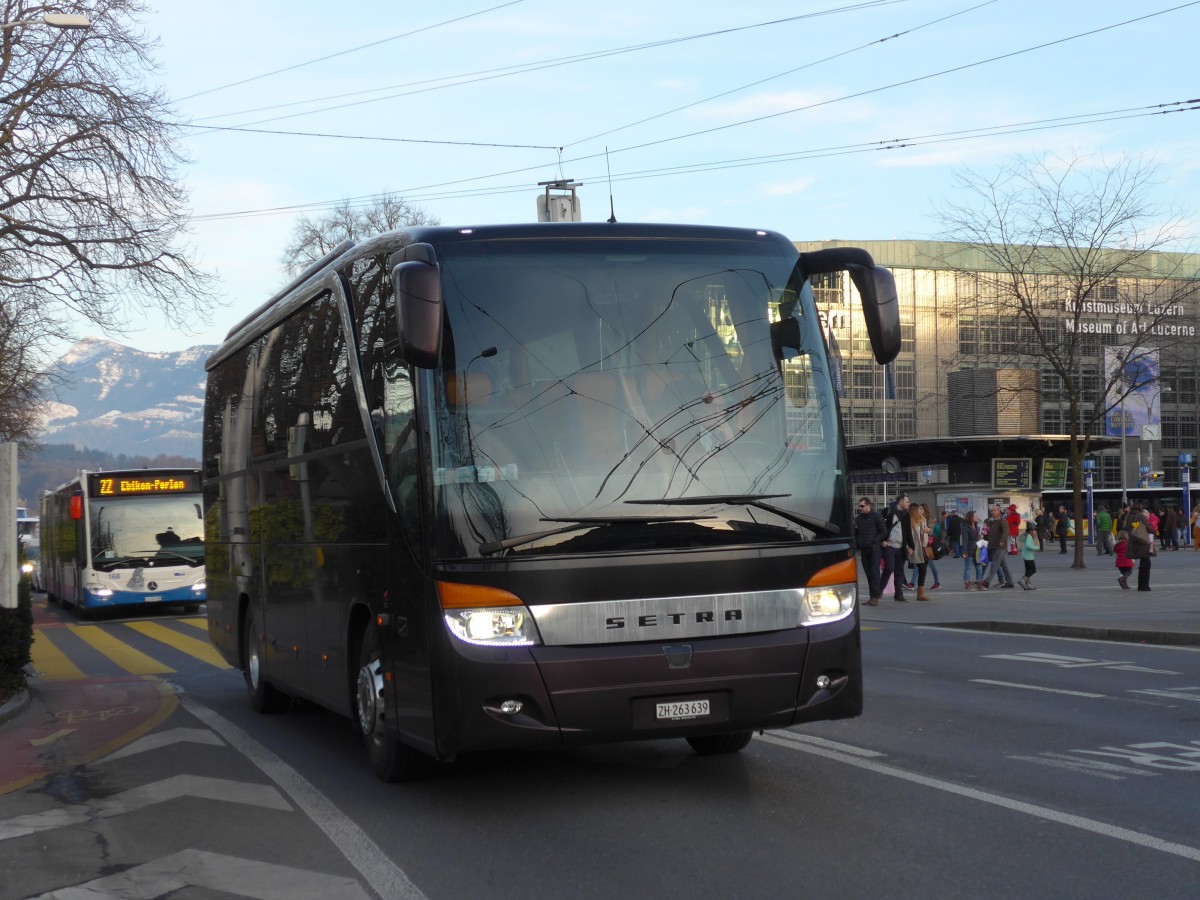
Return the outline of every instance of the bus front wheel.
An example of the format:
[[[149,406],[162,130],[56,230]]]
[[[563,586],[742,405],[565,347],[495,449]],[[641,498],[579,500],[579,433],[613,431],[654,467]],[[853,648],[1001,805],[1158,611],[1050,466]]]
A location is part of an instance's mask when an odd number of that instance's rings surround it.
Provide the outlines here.
[[[359,664],[354,690],[353,704],[355,725],[362,739],[372,766],[378,777],[385,782],[418,780],[428,774],[436,765],[431,757],[405,744],[387,727],[383,670],[377,634],[369,624],[360,643]]]
[[[745,748],[749,743],[753,734],[750,730],[725,734],[696,736],[686,738],[687,742],[695,752],[701,755],[714,755],[738,752]]]
[[[257,712],[266,714],[284,711],[290,702],[289,696],[278,690],[263,677],[261,652],[262,644],[258,635],[258,625],[253,614],[246,616],[243,629],[244,667],[244,676],[252,708]]]

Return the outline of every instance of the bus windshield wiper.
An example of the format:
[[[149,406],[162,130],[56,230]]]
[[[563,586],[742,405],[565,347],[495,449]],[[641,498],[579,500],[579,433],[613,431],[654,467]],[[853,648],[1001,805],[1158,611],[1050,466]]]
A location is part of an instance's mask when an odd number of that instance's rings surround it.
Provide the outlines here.
[[[510,549],[548,537],[585,529],[601,525],[637,525],[672,522],[695,521],[716,518],[712,516],[600,516],[594,517],[560,518],[556,517],[540,519],[540,521],[569,523],[562,527],[548,530],[517,535],[498,541],[482,542],[478,549],[482,556]]]
[[[786,494],[728,494],[726,495],[690,496],[656,499],[625,500],[624,503],[646,505],[705,505],[710,504],[745,505],[764,510],[797,524],[832,537],[843,537],[843,530],[836,524],[820,518],[790,511],[763,501],[790,496]]]

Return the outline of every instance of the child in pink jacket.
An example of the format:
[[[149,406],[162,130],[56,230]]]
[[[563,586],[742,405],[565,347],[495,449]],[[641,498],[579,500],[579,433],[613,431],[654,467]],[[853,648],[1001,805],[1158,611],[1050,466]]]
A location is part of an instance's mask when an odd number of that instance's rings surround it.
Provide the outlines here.
[[[1126,579],[1133,571],[1133,562],[1127,555],[1129,532],[1121,530],[1116,536],[1117,542],[1113,550],[1115,557],[1115,565],[1121,573],[1117,583],[1124,589],[1130,589]]]

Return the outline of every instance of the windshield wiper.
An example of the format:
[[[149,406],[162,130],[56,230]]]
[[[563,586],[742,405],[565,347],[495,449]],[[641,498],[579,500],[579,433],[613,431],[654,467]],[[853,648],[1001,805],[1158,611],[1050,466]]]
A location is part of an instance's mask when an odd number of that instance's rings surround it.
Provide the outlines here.
[[[601,516],[595,517],[561,518],[544,518],[539,521],[570,523],[562,527],[554,529],[517,535],[498,541],[482,542],[477,549],[481,555],[487,555],[537,541],[543,538],[585,529],[600,525],[637,525],[670,522],[695,521],[716,518],[712,516]]]
[[[820,518],[790,511],[762,501],[790,496],[786,494],[728,494],[726,495],[690,496],[669,498],[628,500],[623,502],[630,504],[649,505],[704,505],[717,503],[734,506],[745,505],[771,512],[787,520],[815,531],[822,532],[828,536],[839,537],[843,536],[843,530],[836,524]]]

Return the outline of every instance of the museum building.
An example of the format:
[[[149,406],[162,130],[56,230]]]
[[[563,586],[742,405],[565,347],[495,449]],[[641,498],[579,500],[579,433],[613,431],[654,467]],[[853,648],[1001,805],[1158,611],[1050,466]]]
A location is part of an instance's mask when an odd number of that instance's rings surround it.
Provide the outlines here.
[[[1118,253],[1109,261],[1058,250],[1022,252],[1021,286],[1032,317],[1015,305],[1012,269],[1000,267],[981,247],[930,241],[835,241],[796,242],[801,252],[847,246],[863,247],[896,277],[903,343],[897,360],[887,369],[875,363],[851,279],[838,272],[814,282],[817,305],[824,317],[832,356],[841,358],[841,414],[854,472],[855,450],[887,446],[929,447],[928,460],[910,451],[887,491],[864,483],[863,490],[877,495],[924,484],[948,484],[955,480],[942,447],[956,443],[1004,453],[1003,443],[1055,436],[1060,457],[1071,414],[1064,380],[1040,347],[1074,347],[1072,376],[1082,388],[1078,420],[1088,424],[1097,408],[1102,418],[1079,430],[1096,435],[1094,487],[1180,486],[1180,455],[1200,450],[1200,255],[1160,252],[1148,255],[1136,270]],[[1121,366],[1138,361],[1138,389],[1118,402],[1112,386]]]

